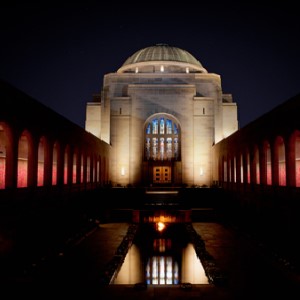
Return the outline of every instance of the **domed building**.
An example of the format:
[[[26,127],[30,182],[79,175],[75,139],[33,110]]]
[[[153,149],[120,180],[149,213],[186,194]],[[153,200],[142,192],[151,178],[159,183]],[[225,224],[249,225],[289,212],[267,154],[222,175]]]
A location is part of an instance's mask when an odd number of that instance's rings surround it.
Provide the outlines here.
[[[208,72],[192,54],[182,49],[164,44],[158,44],[137,51],[125,61],[118,71],[104,75],[102,92],[94,96],[93,102],[87,103],[86,114],[86,130],[111,145],[109,172],[112,185],[131,186],[146,185],[164,185],[211,186],[213,182],[213,175],[212,146],[238,129],[237,110],[237,105],[233,102],[231,94],[223,94],[220,75]]]

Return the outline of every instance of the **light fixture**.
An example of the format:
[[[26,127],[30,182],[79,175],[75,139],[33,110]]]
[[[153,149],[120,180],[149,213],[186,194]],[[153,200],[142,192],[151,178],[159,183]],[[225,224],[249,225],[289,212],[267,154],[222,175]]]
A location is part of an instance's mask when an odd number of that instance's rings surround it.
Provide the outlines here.
[[[204,168],[200,167],[200,175],[201,177],[204,173],[203,169]]]

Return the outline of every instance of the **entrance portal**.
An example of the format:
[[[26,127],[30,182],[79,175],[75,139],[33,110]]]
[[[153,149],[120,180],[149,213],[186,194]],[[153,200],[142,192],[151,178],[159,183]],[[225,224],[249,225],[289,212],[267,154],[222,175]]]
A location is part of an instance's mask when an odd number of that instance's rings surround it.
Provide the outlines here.
[[[157,166],[153,167],[153,183],[165,184],[166,183],[171,183],[171,167],[167,166]]]

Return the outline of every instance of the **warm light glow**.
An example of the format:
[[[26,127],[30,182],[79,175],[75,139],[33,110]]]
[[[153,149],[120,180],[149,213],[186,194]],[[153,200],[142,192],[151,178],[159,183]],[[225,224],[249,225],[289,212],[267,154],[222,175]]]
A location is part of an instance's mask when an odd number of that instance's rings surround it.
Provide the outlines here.
[[[5,139],[6,141],[6,135],[4,131],[4,129],[0,124],[0,189],[4,189],[5,187],[5,178],[6,160],[6,144]]]
[[[77,168],[76,161],[77,161],[76,157],[76,153],[74,153],[73,155],[73,159],[72,174],[72,183],[76,184],[74,183],[76,183],[76,170],[77,172],[76,166]]]
[[[189,73],[189,68],[187,66],[186,71],[186,73]]]
[[[163,231],[165,228],[165,224],[162,222],[158,222],[157,225],[157,230],[159,231]]]
[[[28,177],[28,163],[29,147],[28,138],[24,135],[22,135],[19,140],[18,149],[18,167],[17,176],[17,187],[27,187],[28,181],[27,183]]]
[[[154,256],[149,259],[149,260],[146,267],[146,280],[147,284],[159,285],[174,284],[178,284],[179,282],[179,273],[178,262],[172,259],[174,258],[170,256]]]
[[[164,72],[164,67],[165,66],[161,65],[160,70],[162,72]]]
[[[38,186],[42,186],[44,182],[44,140],[45,139],[41,138],[39,143],[38,150],[38,159],[37,176],[37,184]]]
[[[190,242],[184,250],[183,248],[182,255],[182,271],[181,269],[182,274],[181,278],[182,282],[188,282],[194,284],[207,284],[209,283],[203,267],[201,262],[197,256],[196,251],[195,253],[194,247]]]
[[[38,162],[37,178],[37,186],[43,186],[44,174],[44,166],[43,162]]]
[[[133,244],[130,248],[120,269],[116,275],[112,283],[113,284],[134,284],[140,282],[142,282],[143,278],[142,267],[142,263],[140,252],[137,246]]]
[[[204,175],[204,172],[202,167],[200,167],[200,176]]]
[[[121,169],[121,175],[124,176],[125,174],[125,168],[123,166]]]
[[[67,184],[68,180],[68,152],[66,148],[64,155],[64,184]]]
[[[142,255],[144,249],[135,244],[132,244],[128,251],[120,269],[117,269],[110,283],[111,284],[130,284],[144,281],[148,284],[153,285],[170,285],[179,284],[180,281],[185,282],[189,282],[192,284],[209,284],[208,280],[201,262],[196,253],[193,244],[190,243],[179,246],[176,242],[175,249],[171,239],[159,238],[153,240],[153,250],[156,255],[146,256]],[[156,228],[165,228],[165,224],[162,222],[156,222]],[[180,254],[178,246],[181,248],[181,259],[177,256]],[[144,235],[143,238],[148,239],[149,237]],[[162,254],[157,255],[157,251]]]
[[[4,189],[5,187],[5,175],[6,161],[5,157],[1,157],[0,155],[0,189]]]
[[[29,161],[25,160],[18,159],[18,166],[17,183],[17,187],[27,187],[27,182],[28,166],[28,162]]]
[[[286,186],[286,170],[285,151],[285,145],[282,138],[279,138],[278,147],[278,175],[279,185],[282,186]]]
[[[153,250],[156,252],[164,253],[166,250],[170,250],[172,246],[172,242],[171,239],[166,239],[161,238],[157,239],[154,239],[153,244]]]

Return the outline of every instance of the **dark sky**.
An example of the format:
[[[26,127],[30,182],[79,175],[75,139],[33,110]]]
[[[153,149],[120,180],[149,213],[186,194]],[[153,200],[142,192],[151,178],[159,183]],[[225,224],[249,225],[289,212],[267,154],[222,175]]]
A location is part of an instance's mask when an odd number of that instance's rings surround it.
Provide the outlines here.
[[[92,100],[92,94],[100,92],[104,74],[117,71],[128,57],[140,49],[160,43],[166,43],[186,50],[196,57],[210,73],[216,73],[221,76],[223,92],[233,94],[233,100],[237,103],[240,127],[244,126],[300,92],[300,11],[296,6],[296,1],[268,4],[250,4],[210,1],[177,2],[153,1],[143,1],[135,3],[124,1],[120,4],[113,0],[109,5],[92,4],[87,1],[83,4],[69,3],[57,4],[40,1],[40,4],[24,1],[19,4],[0,4],[0,78],[10,83],[80,126],[84,128],[86,103]]]

